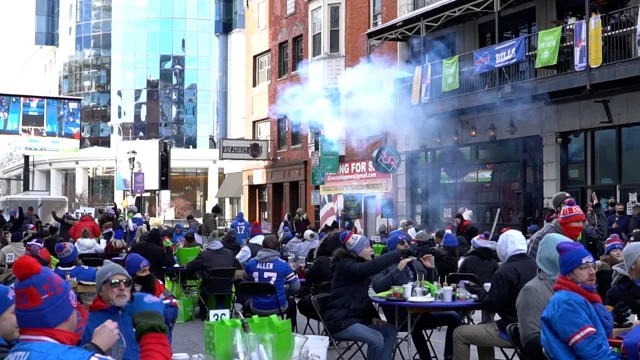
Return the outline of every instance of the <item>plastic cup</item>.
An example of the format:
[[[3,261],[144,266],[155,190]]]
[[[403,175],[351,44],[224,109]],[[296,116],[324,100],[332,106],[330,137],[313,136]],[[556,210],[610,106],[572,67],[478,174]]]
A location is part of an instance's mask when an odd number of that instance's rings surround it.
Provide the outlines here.
[[[403,293],[404,297],[408,298],[412,296],[412,284],[406,284],[404,285],[403,286]]]
[[[485,291],[489,292],[491,287],[491,283],[484,283],[483,286]]]
[[[453,288],[449,286],[445,287],[443,287],[443,301],[446,302],[452,302],[453,294]]]

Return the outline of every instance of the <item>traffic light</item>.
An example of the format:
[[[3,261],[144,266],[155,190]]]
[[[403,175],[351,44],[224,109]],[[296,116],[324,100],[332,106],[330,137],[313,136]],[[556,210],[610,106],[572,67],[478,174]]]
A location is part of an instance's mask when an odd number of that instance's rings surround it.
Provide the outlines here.
[[[161,140],[160,143],[160,155],[159,153],[160,161],[160,190],[170,190],[170,176],[171,168],[170,170],[171,153],[171,149],[172,145],[171,140]]]

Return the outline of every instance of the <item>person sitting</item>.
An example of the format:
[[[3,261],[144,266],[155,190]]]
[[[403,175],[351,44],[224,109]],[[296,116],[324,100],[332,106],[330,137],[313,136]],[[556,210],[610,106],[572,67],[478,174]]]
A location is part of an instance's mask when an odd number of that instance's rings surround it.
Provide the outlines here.
[[[393,286],[401,286],[408,283],[414,283],[420,280],[424,280],[433,283],[437,280],[438,276],[434,267],[432,255],[427,254],[418,260],[413,258],[407,258],[376,274],[372,280],[373,290],[378,293],[390,290]],[[440,312],[436,313],[424,313],[416,322],[411,335],[420,359],[432,359],[428,344],[423,334],[424,329],[432,329],[442,326],[447,326],[444,355],[444,359],[451,359],[453,355],[453,346],[452,339],[454,330],[463,322],[457,312]],[[399,233],[389,238],[386,243],[395,251],[400,251],[409,248],[409,239],[405,233]],[[407,315],[406,311],[401,311],[397,313],[395,307],[382,306],[388,320],[392,323],[405,324]],[[410,293],[404,297],[410,297]],[[397,244],[394,248],[393,244]]]
[[[84,266],[78,258],[78,248],[72,243],[63,242],[56,245],[56,254],[59,260],[59,261],[54,270],[55,273],[63,279],[70,281],[76,281],[95,282],[97,272],[96,268]]]
[[[120,253],[129,247],[124,239],[124,230],[119,229],[114,232],[113,237],[110,239],[105,248],[105,252],[110,253]]]
[[[262,316],[266,316],[283,312],[287,312],[287,318],[291,319],[292,329],[295,329],[297,313],[295,301],[293,297],[288,297],[285,285],[289,286],[288,291],[290,295],[294,295],[300,290],[300,283],[296,274],[286,261],[282,260],[278,248],[278,239],[272,235],[267,235],[262,244],[263,248],[258,251],[257,255],[246,264],[243,275],[243,280],[251,282],[266,282],[274,285],[277,293],[276,297],[254,297],[249,300],[249,306],[252,313]]]
[[[113,238],[114,232],[113,227],[113,223],[111,222],[107,222],[102,225],[103,232],[102,230],[101,238],[106,240],[107,242],[111,240]]]
[[[459,252],[458,248],[459,246],[459,242],[455,235],[454,236],[450,230],[446,230],[443,236],[441,246],[432,249],[430,253],[434,256],[437,270],[440,280],[445,282],[450,273],[456,273],[458,270]],[[436,244],[437,242],[437,234],[436,236]]]
[[[23,241],[23,235],[19,232],[14,232],[11,236],[11,241],[8,245],[3,247],[0,251],[0,265],[6,269],[11,267],[14,262],[20,257],[24,255],[26,250]]]
[[[168,330],[168,336],[169,344],[172,344],[172,332],[178,316],[178,304],[174,296],[171,291],[167,290],[163,283],[150,272],[150,265],[149,261],[140,255],[135,253],[128,255],[125,259],[125,268],[132,279],[134,283],[133,289],[138,292],[150,294],[158,298],[163,302],[164,306],[163,316]]]
[[[585,249],[583,245],[577,242],[561,242],[556,247],[559,254],[560,275],[553,286],[554,294],[542,315],[541,322],[542,326],[541,335],[543,347],[551,359],[622,359],[621,355],[612,351],[606,338],[611,337],[614,325],[612,315],[603,304],[596,290],[596,281],[595,260],[590,252]]]
[[[235,237],[236,233],[235,229],[228,229],[221,241],[224,247],[228,249],[232,252],[234,256],[237,256],[241,249],[241,247],[238,243]]]
[[[184,226],[181,224],[176,224],[174,228],[174,231],[172,237],[172,242],[175,244],[179,244],[183,243],[184,237]]]
[[[477,275],[480,281],[480,284],[490,283],[495,272],[500,268],[495,258],[495,251],[497,243],[489,240],[490,234],[489,232],[484,232],[471,240],[472,249],[466,255],[460,266],[459,271],[461,273],[469,273]]]
[[[200,272],[203,279],[208,279],[212,270],[219,268],[241,268],[238,261],[231,251],[223,246],[218,237],[211,235],[204,251],[200,252],[196,258],[189,262],[186,266],[188,272]],[[201,285],[201,295],[200,300],[208,299],[209,294],[218,293],[231,293],[233,278],[230,278],[228,283],[223,281],[212,282],[208,281],[203,281]],[[218,309],[224,309],[227,295],[215,295],[216,304]],[[199,307],[200,311],[199,317],[205,321],[207,315],[205,311],[207,307],[201,300]]]
[[[628,306],[633,314],[640,316],[640,243],[630,243],[622,250],[623,262],[618,264],[613,267],[613,279],[610,290],[606,294],[605,305],[616,307],[618,304],[623,303]]]
[[[0,360],[2,360],[6,358],[10,350],[16,345],[19,335],[19,330],[15,314],[15,294],[13,289],[7,286],[0,285]]]
[[[47,249],[43,247],[40,243],[35,242],[31,242],[26,245],[26,250],[25,254],[34,257],[41,265],[46,267],[50,267],[51,263],[51,256]]]
[[[288,242],[287,246],[289,249],[289,254],[296,255],[296,257],[306,257],[310,251],[318,247],[320,241],[317,234],[312,230],[306,230],[302,236],[302,238],[295,237]]]
[[[161,233],[159,229],[152,229],[148,234],[146,241],[134,244],[129,253],[137,253],[139,254],[150,262],[150,271],[159,279],[165,279],[164,267],[170,267],[174,265],[174,257],[172,248],[164,245],[161,237]]]
[[[598,292],[603,302],[606,302],[606,295],[612,284],[613,278],[613,267],[624,261],[623,260],[623,252],[624,244],[617,234],[611,234],[605,244],[605,253],[596,264],[596,270],[597,286]]]
[[[91,232],[86,228],[81,230],[82,237],[77,239],[75,243],[79,254],[95,254],[104,253],[104,247],[102,246],[95,240],[91,236]]]
[[[507,326],[518,321],[516,303],[518,295],[525,284],[536,276],[537,268],[535,260],[526,254],[526,239],[520,231],[509,230],[500,235],[497,245],[497,254],[503,264],[493,277],[489,291],[484,290],[483,285],[470,283],[465,287],[469,292],[478,296],[478,300],[482,305],[483,310],[492,313],[497,313],[500,317],[499,321],[473,325],[464,325],[457,328],[454,334],[454,351],[456,360],[470,359],[470,345],[477,345],[478,356],[479,360],[495,359],[494,347],[507,348],[512,347],[506,332]]]
[[[527,359],[544,359],[543,351],[541,341],[541,325],[540,318],[550,300],[554,294],[553,286],[559,274],[560,270],[558,261],[559,257],[556,247],[560,242],[572,242],[572,240],[560,234],[550,234],[545,236],[539,244],[538,250],[536,256],[536,262],[538,269],[537,275],[524,286],[517,297],[516,306],[520,336],[524,349],[525,354]]]
[[[186,248],[200,248],[201,244],[196,241],[196,233],[194,232],[189,231],[185,234],[184,238],[183,247]]]
[[[265,236],[261,234],[258,234],[248,239],[246,244],[241,248],[236,257],[240,264],[245,264],[251,259],[255,258],[260,250],[263,248],[263,243]]]
[[[64,242],[64,241],[65,240],[58,236],[58,229],[56,226],[50,225],[49,228],[49,236],[44,238],[43,242],[44,246],[49,252],[51,254],[55,254],[55,246],[57,243]]]

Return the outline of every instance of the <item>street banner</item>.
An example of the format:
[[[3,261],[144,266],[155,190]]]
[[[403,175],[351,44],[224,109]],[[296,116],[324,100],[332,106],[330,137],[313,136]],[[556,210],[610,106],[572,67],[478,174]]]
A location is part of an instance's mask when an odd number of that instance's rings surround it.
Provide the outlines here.
[[[320,164],[324,169],[328,173],[333,173],[339,171],[339,155],[340,149],[339,145],[336,140],[327,138],[323,136],[321,140],[320,159]]]
[[[133,186],[133,190],[134,194],[144,194],[145,192],[145,185],[144,181],[145,177],[143,172],[136,172],[134,173]]]
[[[431,65],[432,64],[428,63],[424,65],[423,64],[422,79],[422,87],[421,96],[422,94],[421,101],[424,103],[428,102],[430,98],[431,78]]]
[[[455,56],[447,59],[442,60],[443,65],[442,70],[442,92],[445,92],[455,90],[459,88],[459,56]]]
[[[587,62],[586,41],[586,24],[584,20],[575,22],[574,35],[574,67],[576,71],[582,71],[586,69]]]
[[[333,173],[327,173],[324,184],[320,188],[321,195],[334,194],[375,193],[392,191],[392,179],[391,175],[377,172],[373,164],[373,160],[364,160],[360,161],[341,162],[339,172]]]
[[[559,48],[562,34],[562,28],[561,26],[542,31],[538,33],[538,48],[536,62],[536,68],[548,66],[552,66],[557,64]]]
[[[518,38],[513,40],[512,40],[478,50],[473,52],[474,58],[474,71],[476,74],[486,72],[509,65],[521,62],[525,60],[525,53],[524,38]]]
[[[592,68],[596,68],[602,65],[602,48],[603,44],[602,39],[602,24],[601,19],[599,15],[591,16],[590,22],[589,33],[589,64]]]
[[[422,66],[417,66],[414,70],[412,86],[411,102],[414,106],[420,102],[420,94],[422,75]]]

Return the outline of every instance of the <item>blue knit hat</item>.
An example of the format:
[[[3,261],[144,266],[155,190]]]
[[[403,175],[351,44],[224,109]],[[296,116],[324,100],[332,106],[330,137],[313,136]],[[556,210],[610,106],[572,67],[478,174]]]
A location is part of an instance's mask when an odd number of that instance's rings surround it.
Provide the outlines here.
[[[31,329],[35,328],[54,329],[69,318],[76,310],[78,303],[70,284],[48,268],[43,266],[34,258],[30,256],[20,256],[13,265],[12,270],[16,277],[14,288],[16,297],[15,310],[18,325],[20,329]]]
[[[131,253],[126,257],[125,264],[125,269],[131,277],[135,276],[137,272],[146,267],[151,266],[148,260],[142,256],[136,253]]]
[[[14,232],[11,237],[11,242],[21,242],[23,238],[23,236],[21,232]]]
[[[0,285],[0,316],[10,308],[15,302],[15,294],[13,289],[9,287],[4,285]]]
[[[454,235],[448,230],[447,230],[443,238],[442,246],[447,247],[458,247],[459,243],[455,235]]]
[[[586,250],[583,245],[577,242],[561,242],[556,245],[556,249],[559,255],[560,274],[565,276],[583,264],[596,263],[591,253]]]
[[[352,252],[356,255],[359,255],[370,243],[366,237],[362,235],[355,234],[352,232],[343,232],[340,236],[341,241],[348,251]]]
[[[78,258],[78,250],[74,244],[66,242],[56,243],[55,248],[56,254],[61,264],[62,263],[68,263],[72,262]]]
[[[406,234],[402,231],[396,230],[397,231],[392,231],[389,238],[388,238],[386,243],[389,250],[391,251],[396,250],[397,246],[401,241],[405,241],[409,242],[410,240]]]

